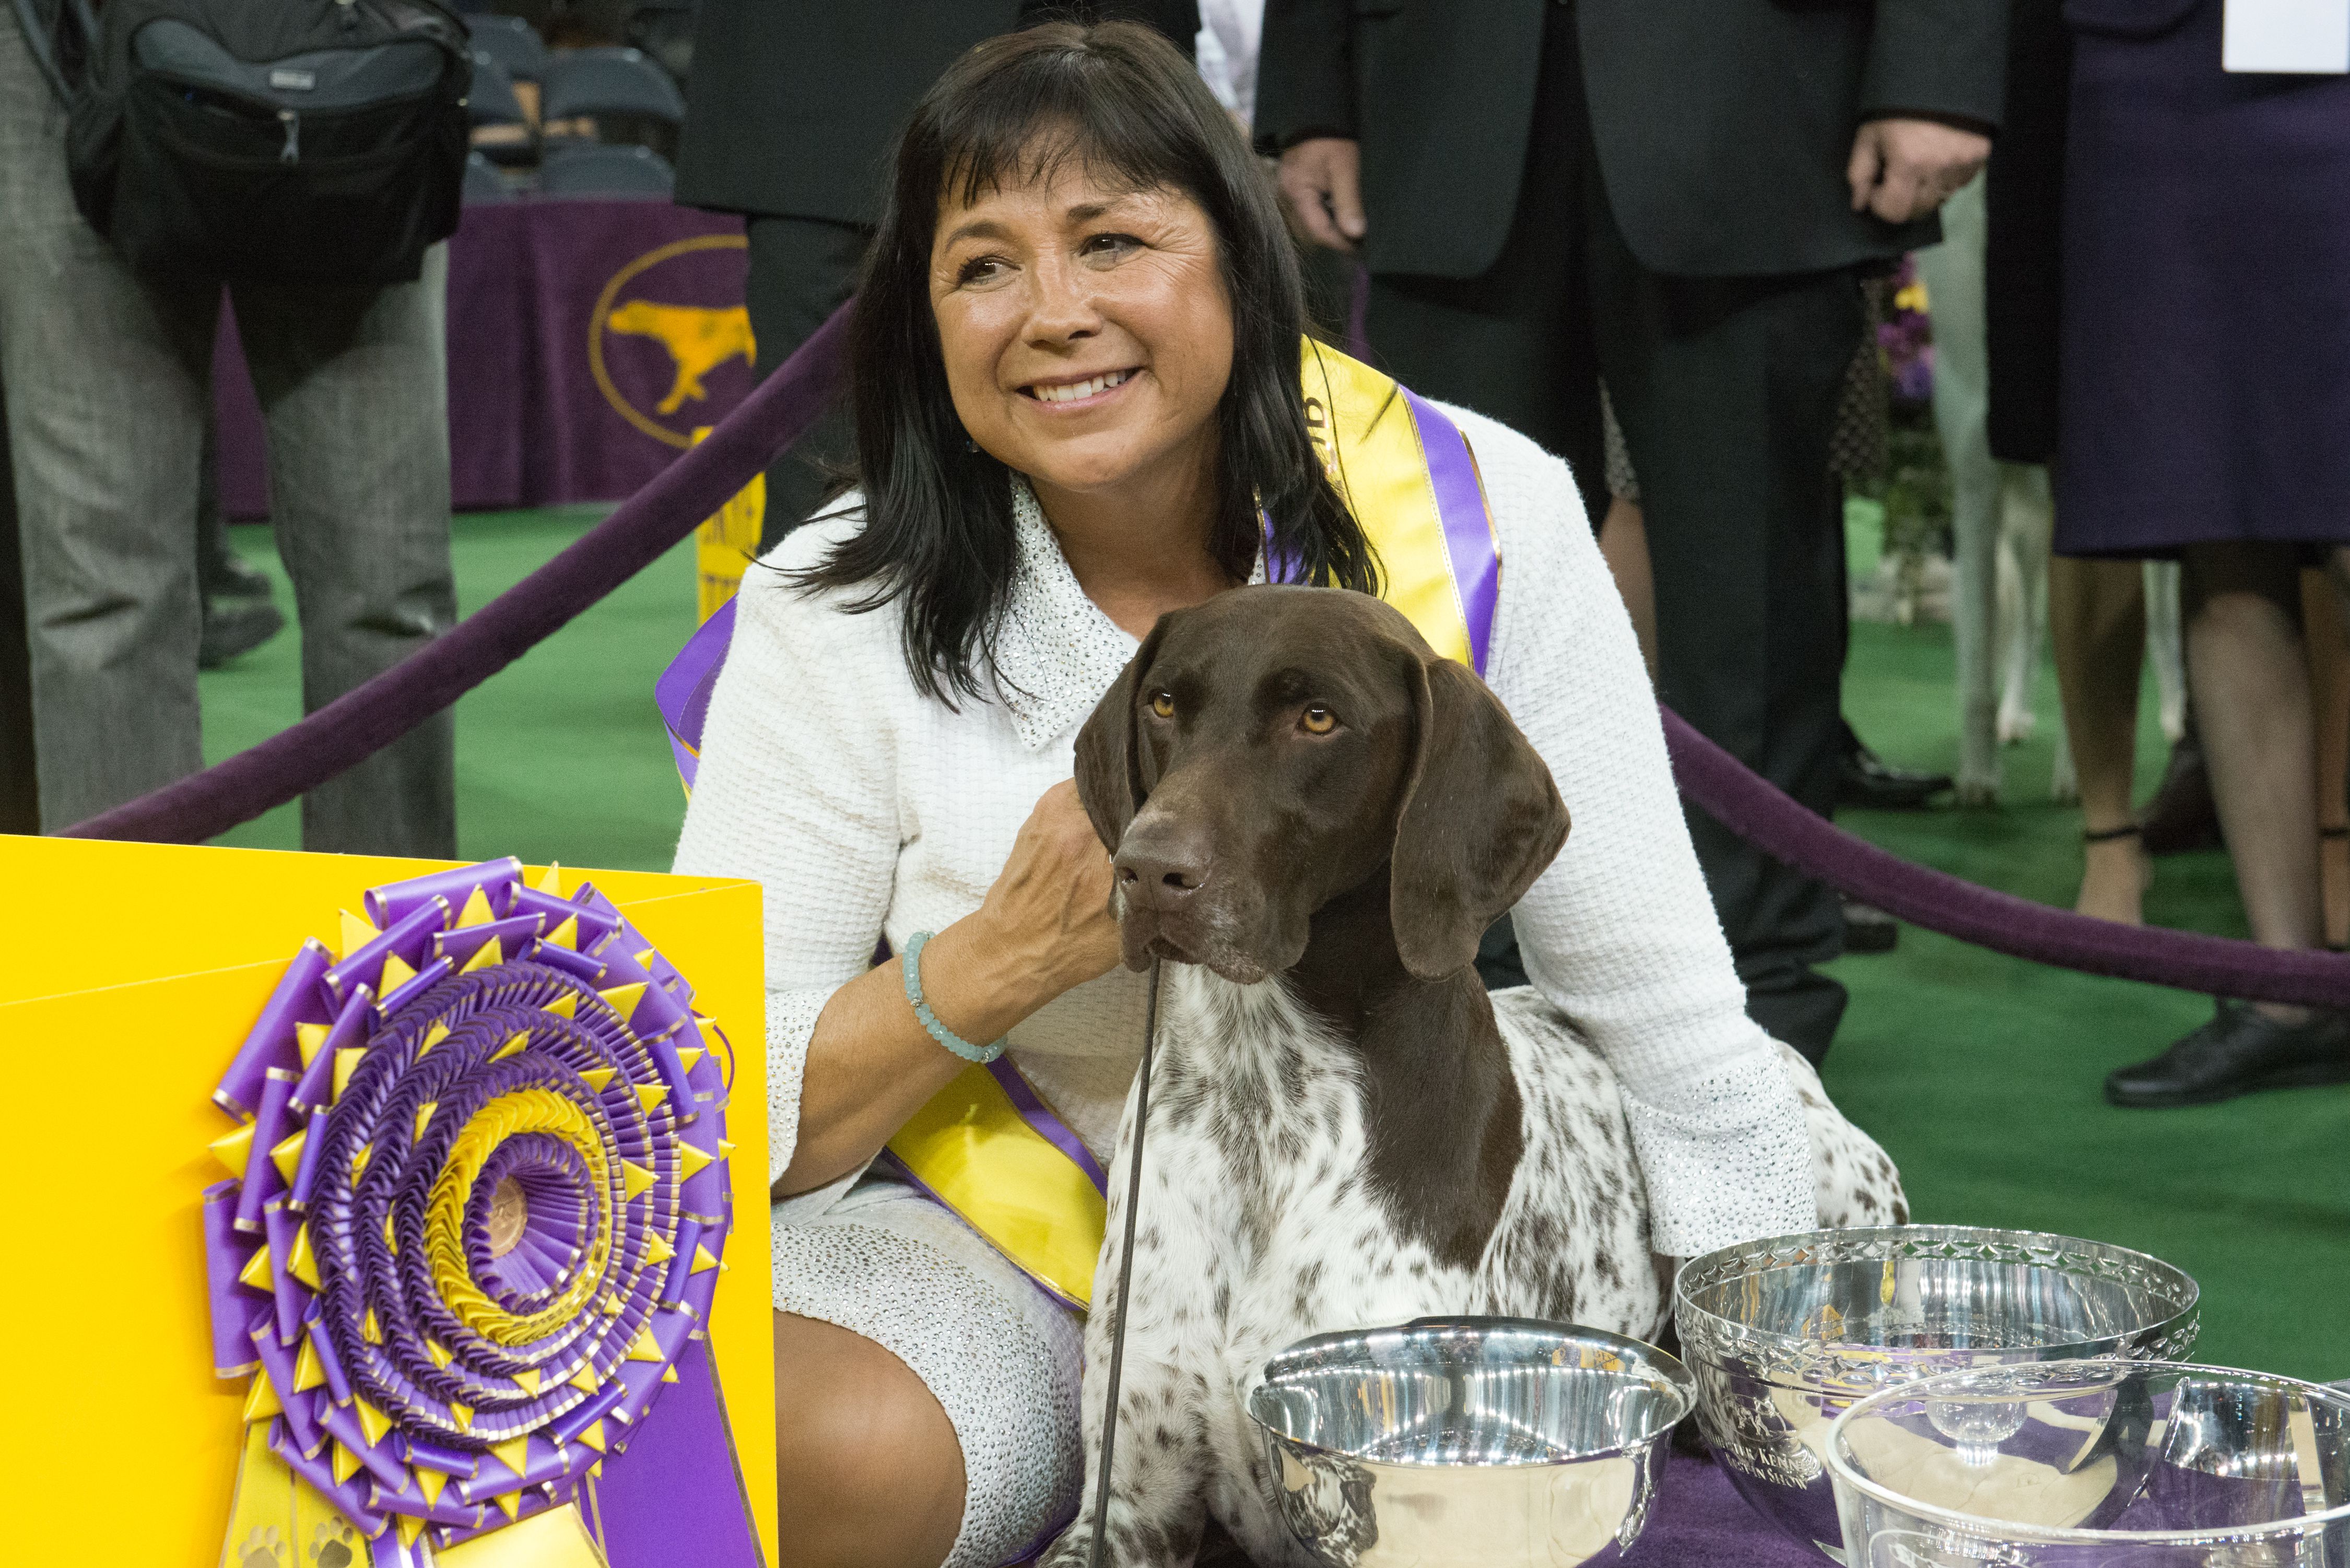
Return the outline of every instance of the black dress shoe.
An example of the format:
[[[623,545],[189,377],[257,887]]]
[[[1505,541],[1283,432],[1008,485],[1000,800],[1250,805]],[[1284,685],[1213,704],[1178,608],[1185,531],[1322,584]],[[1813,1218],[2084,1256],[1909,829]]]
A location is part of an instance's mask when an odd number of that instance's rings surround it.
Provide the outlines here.
[[[1855,954],[1879,954],[1895,950],[1898,941],[1899,925],[1895,918],[1884,910],[1846,897],[1841,899],[1845,951]]]
[[[285,625],[283,615],[269,600],[262,599],[205,600],[202,619],[198,663],[201,670],[213,670],[270,640]]]
[[[2247,1004],[2220,1002],[2212,1021],[2189,1033],[2155,1059],[2117,1070],[2105,1080],[2105,1096],[2115,1106],[2132,1107],[2178,1106],[2215,1103],[2259,1090],[2350,1082],[2350,1016],[2333,1010],[2314,1010],[2303,1024],[2282,1023]]]
[[[1900,769],[1886,763],[1858,738],[1847,722],[1844,723],[1838,805],[1863,809],[1908,810],[1923,809],[1932,796],[1953,789],[1951,775]]]

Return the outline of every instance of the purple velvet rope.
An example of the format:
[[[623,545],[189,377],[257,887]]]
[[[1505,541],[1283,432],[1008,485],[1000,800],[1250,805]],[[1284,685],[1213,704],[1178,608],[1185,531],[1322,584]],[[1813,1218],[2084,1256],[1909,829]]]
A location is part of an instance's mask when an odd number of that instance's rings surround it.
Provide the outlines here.
[[[1915,924],[1992,950],[2076,971],[2226,996],[2307,1005],[2350,1006],[2350,959],[2331,953],[2270,950],[2247,941],[2104,921],[2002,893],[1908,862],[1834,826],[1759,777],[1669,709],[1660,709],[1678,784],[1685,796],[1743,840],[1842,891]]]
[[[838,382],[850,306],[846,304],[715,429],[593,529],[473,615],[402,661],[257,746],[62,831],[66,836],[159,842],[201,843],[341,774],[450,705],[612,591],[684,537],[813,423]]]

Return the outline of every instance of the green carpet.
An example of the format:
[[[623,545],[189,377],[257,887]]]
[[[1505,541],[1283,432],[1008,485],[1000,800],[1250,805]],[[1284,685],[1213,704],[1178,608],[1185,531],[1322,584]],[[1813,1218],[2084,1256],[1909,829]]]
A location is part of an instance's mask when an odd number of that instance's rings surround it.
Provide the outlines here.
[[[2146,1249],[2189,1270],[2205,1288],[2200,1359],[2324,1379],[2350,1378],[2350,1088],[2268,1095],[2206,1109],[2127,1114],[2104,1106],[2097,1082],[2112,1067],[2149,1055],[2209,1014],[2204,998],[2048,970],[1905,928],[1898,953],[1838,962],[1854,999],[1825,1076],[1839,1105],[1900,1164],[1918,1220],[2067,1231]],[[690,546],[683,546],[458,705],[458,782],[462,853],[641,869],[665,867],[683,805],[650,691],[655,674],[691,628],[693,592]],[[1997,811],[1852,815],[1846,825],[1898,853],[2033,898],[2068,904],[2079,876],[2078,813],[2046,803],[2057,712],[2052,680],[2043,670],[2036,739],[2007,751],[2007,803]],[[1956,760],[1949,628],[1855,626],[1846,708],[1863,735],[1893,761],[1949,769]],[[462,517],[456,530],[461,607],[470,613],[600,516],[600,507]],[[292,632],[203,681],[210,759],[262,740],[298,715],[297,647]],[[2147,909],[2157,923],[2234,936],[2244,933],[2225,857],[2214,853],[2161,860]],[[231,833],[223,843],[297,847],[290,806]],[[2150,790],[2165,756],[2148,680],[2139,763],[2141,793]],[[238,547],[276,573],[265,529],[238,528]]]

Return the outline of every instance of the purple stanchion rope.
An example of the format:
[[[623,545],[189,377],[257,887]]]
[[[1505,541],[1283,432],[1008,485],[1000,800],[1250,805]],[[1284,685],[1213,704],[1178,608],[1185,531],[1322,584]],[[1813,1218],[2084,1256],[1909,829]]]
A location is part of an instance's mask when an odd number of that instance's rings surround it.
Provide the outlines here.
[[[1661,715],[1678,784],[1684,795],[1746,842],[1857,898],[1918,925],[1995,951],[2076,971],[2237,998],[2312,1005],[2350,1006],[2350,959],[2332,953],[2275,950],[2244,941],[2096,919],[1991,889],[1903,859],[1834,826],[1770,784],[1667,708]]]
[[[414,654],[261,744],[63,831],[68,836],[160,842],[200,843],[335,777],[452,703],[616,588],[688,535],[813,423],[840,379],[849,306],[845,305],[712,431],[600,523],[523,580]]]
[[[373,754],[513,661],[671,547],[811,425],[839,379],[849,307],[846,305],[706,438],[554,559],[414,655],[260,745],[65,831],[69,836],[198,843],[293,798]],[[1661,717],[1682,794],[1749,843],[1848,894],[1916,924],[2002,953],[2076,971],[2231,997],[2310,1005],[2350,1006],[2350,959],[2326,953],[2278,951],[2243,941],[2101,921],[1992,890],[1899,858],[1835,827],[1752,773],[1668,709]],[[1349,337],[1360,341],[1368,276],[1357,272],[1350,302]]]

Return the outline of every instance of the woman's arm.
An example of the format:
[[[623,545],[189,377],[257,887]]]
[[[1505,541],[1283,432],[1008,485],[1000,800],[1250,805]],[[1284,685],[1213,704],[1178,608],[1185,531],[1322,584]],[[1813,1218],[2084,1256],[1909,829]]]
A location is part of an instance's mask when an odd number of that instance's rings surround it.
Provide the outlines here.
[[[1658,1252],[1684,1258],[1753,1236],[1811,1228],[1815,1202],[1802,1109],[1770,1038],[1744,1014],[1744,996],[1691,845],[1664,748],[1655,698],[1627,615],[1596,548],[1566,466],[1488,421],[1461,415],[1479,452],[1503,543],[1503,588],[1491,674],[1492,687],[1550,768],[1575,821],[1566,846],[1514,912],[1527,975],[1605,1053],[1617,1076],[1651,1199],[1652,1241]]]
[[[1048,789],[1022,829],[1009,860],[978,911],[943,929],[922,949],[920,980],[925,999],[941,1023],[969,1043],[989,1044],[1056,996],[1114,968],[1118,957],[1118,928],[1109,917],[1110,865],[1068,781]],[[931,1039],[906,1000],[901,954],[835,991],[816,1021],[803,1079],[797,1147],[775,1189],[783,1198],[822,1187],[869,1161],[910,1116],[968,1064]]]

